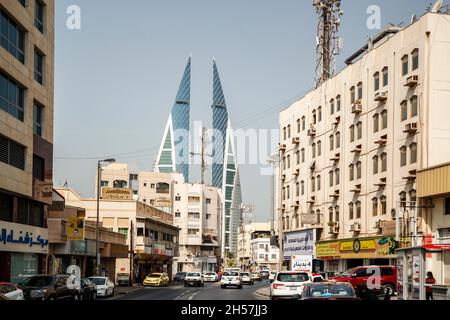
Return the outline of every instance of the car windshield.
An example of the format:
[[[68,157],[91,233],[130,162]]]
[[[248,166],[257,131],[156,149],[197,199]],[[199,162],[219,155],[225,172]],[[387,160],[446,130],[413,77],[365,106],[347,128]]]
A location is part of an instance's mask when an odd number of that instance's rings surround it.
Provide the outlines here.
[[[186,272],[180,272],[175,275],[179,276],[185,276],[186,274]]]
[[[22,283],[23,286],[38,287],[46,287],[51,286],[54,280],[54,278],[49,276],[35,276],[25,279]]]
[[[206,275],[210,276],[215,275],[215,273],[206,273]]]
[[[350,269],[349,269],[341,273],[340,276],[346,277],[347,276],[351,275],[353,270],[355,269],[352,268]]]
[[[163,275],[159,274],[151,274],[147,276],[150,278],[159,278]]]
[[[201,275],[198,273],[189,273],[188,272],[187,277],[198,277]]]
[[[241,273],[241,276],[248,276],[251,274],[247,273]]]
[[[350,286],[346,285],[314,285],[309,288],[309,295],[313,297],[319,297],[340,296],[352,296],[354,295],[352,290]]]
[[[88,278],[96,285],[105,285],[106,281],[106,279],[104,278]]]
[[[239,273],[237,272],[226,272],[222,275],[227,276],[239,276]]]
[[[306,273],[279,273],[277,279],[278,281],[283,282],[304,282],[309,280],[308,274]]]

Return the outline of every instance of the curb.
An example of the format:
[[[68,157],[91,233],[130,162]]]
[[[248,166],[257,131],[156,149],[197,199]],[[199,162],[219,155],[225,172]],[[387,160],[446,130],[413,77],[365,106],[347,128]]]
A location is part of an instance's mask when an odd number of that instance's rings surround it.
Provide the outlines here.
[[[265,293],[266,291],[267,290],[258,289],[260,290],[256,290],[256,294],[267,297],[270,297],[270,290],[269,293]]]

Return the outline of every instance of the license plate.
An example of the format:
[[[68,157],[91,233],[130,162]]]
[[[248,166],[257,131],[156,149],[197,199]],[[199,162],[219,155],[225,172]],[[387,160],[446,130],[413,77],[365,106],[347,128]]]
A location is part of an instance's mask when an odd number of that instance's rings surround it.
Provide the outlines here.
[[[297,287],[290,287],[290,291],[297,291]]]

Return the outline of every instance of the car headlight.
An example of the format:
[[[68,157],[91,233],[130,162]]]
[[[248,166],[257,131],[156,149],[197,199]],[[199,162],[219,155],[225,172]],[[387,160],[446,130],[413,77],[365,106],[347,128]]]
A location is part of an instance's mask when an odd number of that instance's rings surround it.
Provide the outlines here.
[[[32,298],[33,297],[44,297],[46,295],[47,291],[46,289],[41,289],[39,290],[32,290],[30,294]]]

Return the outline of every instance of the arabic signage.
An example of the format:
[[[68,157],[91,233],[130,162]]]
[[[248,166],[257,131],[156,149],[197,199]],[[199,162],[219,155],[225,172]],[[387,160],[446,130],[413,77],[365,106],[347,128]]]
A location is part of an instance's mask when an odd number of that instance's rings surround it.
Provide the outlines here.
[[[168,198],[159,197],[155,199],[154,206],[157,207],[171,207],[172,205],[172,201]]]
[[[166,255],[166,249],[164,244],[153,243],[152,246],[152,254],[157,255]]]
[[[307,255],[314,256],[315,246],[315,230],[311,229],[312,230],[306,230],[297,232],[289,233],[285,233],[284,238],[284,260],[290,260],[292,256],[298,256]]]
[[[109,200],[133,200],[133,191],[132,189],[114,188],[102,188],[102,199]]]
[[[47,254],[49,245],[48,236],[48,229],[40,228],[27,225],[16,224],[2,221],[0,221],[0,251],[18,252],[27,253],[40,253]]]
[[[320,243],[316,245],[317,258],[322,259],[347,259],[394,258],[396,257],[395,251],[398,247],[398,243],[391,237],[382,237],[380,238],[368,238],[354,239],[339,241]]]
[[[302,272],[312,272],[313,262],[313,256],[311,255],[299,255],[297,256],[292,256],[291,259],[291,271]]]
[[[67,240],[80,241],[84,240],[84,219],[82,218],[73,217],[68,219],[68,221]]]

